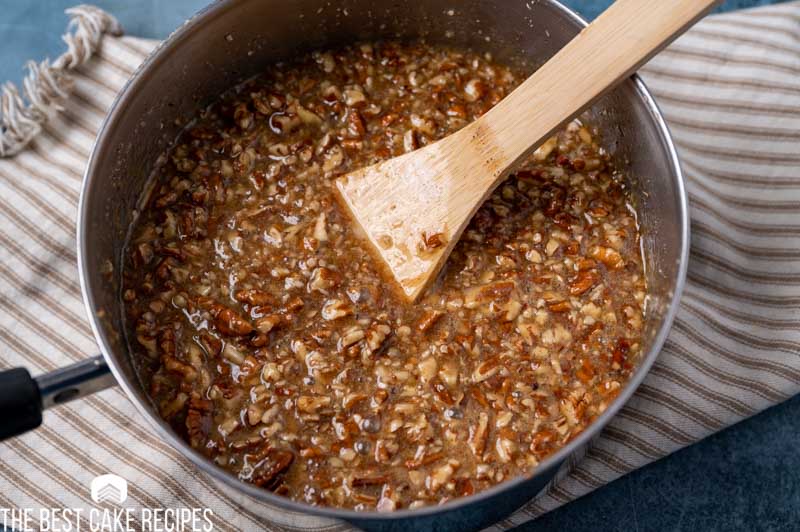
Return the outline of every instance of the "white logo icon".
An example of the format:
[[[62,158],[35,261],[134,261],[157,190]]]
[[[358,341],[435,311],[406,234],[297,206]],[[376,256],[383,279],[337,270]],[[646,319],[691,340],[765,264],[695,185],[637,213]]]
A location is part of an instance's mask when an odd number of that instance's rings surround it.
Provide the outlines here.
[[[91,498],[96,503],[100,503],[106,501],[122,504],[127,498],[127,481],[123,478],[113,474],[105,474],[94,478],[91,483]]]

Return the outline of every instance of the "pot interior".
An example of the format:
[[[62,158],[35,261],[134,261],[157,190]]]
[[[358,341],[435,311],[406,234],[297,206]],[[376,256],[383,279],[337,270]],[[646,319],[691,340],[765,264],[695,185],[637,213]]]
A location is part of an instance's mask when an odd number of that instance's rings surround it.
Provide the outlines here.
[[[86,176],[80,216],[80,253],[86,301],[102,348],[119,381],[150,420],[169,431],[151,405],[136,376],[125,346],[119,288],[121,258],[128,228],[135,215],[138,203],[160,155],[169,147],[187,121],[229,87],[266,70],[273,63],[319,48],[332,47],[361,40],[426,38],[429,42],[491,52],[497,60],[518,64],[532,70],[555,53],[580,30],[582,22],[551,1],[501,0],[469,0],[454,3],[441,0],[395,0],[388,2],[369,0],[341,0],[336,7],[324,0],[245,0],[218,2],[176,32],[147,62],[122,92],[96,144]],[[647,307],[643,372],[650,366],[660,346],[675,291],[680,282],[686,228],[684,196],[681,179],[664,127],[642,87],[630,79],[595,104],[589,112],[603,132],[605,146],[629,174],[638,203],[650,297]],[[170,439],[190,456],[194,452],[174,436]],[[634,375],[629,386],[642,380]]]

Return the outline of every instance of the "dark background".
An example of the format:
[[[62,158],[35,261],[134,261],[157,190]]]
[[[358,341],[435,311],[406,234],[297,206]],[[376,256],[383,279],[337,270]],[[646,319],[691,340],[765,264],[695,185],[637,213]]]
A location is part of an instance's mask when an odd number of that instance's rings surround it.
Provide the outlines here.
[[[800,396],[620,479],[519,529],[530,531],[567,530],[578,532],[671,530],[688,532],[770,530],[800,530],[800,400]],[[23,73],[22,66],[29,59],[54,58],[64,50],[61,39],[67,20],[64,10],[80,0],[0,0],[0,82],[7,80],[18,82]],[[95,4],[115,14],[129,35],[162,39],[208,0],[95,0]],[[566,4],[592,19],[610,4],[610,0],[565,0]],[[775,3],[774,0],[728,0],[718,9],[725,10]]]

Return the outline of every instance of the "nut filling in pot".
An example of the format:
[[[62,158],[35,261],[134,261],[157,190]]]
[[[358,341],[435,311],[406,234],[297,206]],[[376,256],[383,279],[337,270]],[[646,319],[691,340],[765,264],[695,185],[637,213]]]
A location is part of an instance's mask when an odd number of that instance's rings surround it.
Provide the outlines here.
[[[311,55],[290,64],[276,64],[271,71],[230,91],[189,126],[158,170],[150,196],[133,229],[127,251],[123,291],[131,343],[143,379],[162,416],[199,451],[243,480],[309,504],[386,511],[442,503],[532,471],[538,463],[585,429],[615,398],[639,360],[646,290],[635,214],[623,176],[613,167],[593,128],[576,121],[543,144],[519,171],[497,189],[472,220],[437,282],[416,305],[405,302],[386,279],[335,197],[333,179],[349,171],[413,150],[455,131],[487,111],[525,78],[523,74],[481,55],[416,43],[362,44]],[[438,234],[420,235],[421,250],[446,244]]]

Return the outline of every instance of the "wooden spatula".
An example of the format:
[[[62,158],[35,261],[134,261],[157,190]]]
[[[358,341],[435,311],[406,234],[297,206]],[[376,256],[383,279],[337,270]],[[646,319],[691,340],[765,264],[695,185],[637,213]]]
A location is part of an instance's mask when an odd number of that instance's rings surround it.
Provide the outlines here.
[[[564,123],[578,114],[686,29],[715,4],[717,0],[618,0],[508,96],[483,116],[454,134],[418,150],[341,177],[336,183],[340,196],[409,300],[415,300],[436,276],[474,213],[515,166]]]

